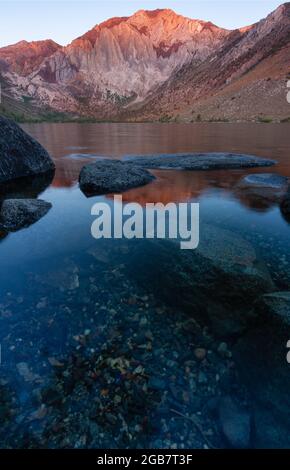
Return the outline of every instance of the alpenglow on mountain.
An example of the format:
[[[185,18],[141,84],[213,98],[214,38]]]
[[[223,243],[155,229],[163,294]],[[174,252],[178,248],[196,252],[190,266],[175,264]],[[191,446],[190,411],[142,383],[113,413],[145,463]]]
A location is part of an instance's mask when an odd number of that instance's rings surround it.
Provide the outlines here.
[[[14,45],[0,48],[0,75],[5,107],[5,98],[8,112],[10,106],[35,112],[50,111],[68,113],[73,116],[89,116],[101,119],[143,120],[170,119],[200,120],[202,114],[206,118],[254,119],[256,114],[263,116],[271,112],[281,118],[286,118],[290,111],[285,92],[290,60],[290,3],[286,3],[258,23],[238,30],[230,31],[208,22],[186,18],[168,9],[149,11],[141,10],[130,17],[113,18],[96,26],[64,48],[51,40],[31,42],[22,41]]]

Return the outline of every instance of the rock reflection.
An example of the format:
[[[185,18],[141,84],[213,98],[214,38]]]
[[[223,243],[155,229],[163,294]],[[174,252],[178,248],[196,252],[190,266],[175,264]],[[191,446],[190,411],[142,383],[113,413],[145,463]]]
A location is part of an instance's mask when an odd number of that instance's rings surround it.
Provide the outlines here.
[[[0,185],[0,203],[2,199],[13,198],[25,198],[23,197],[32,198],[37,198],[41,193],[45,191],[52,182],[54,177],[54,171],[46,173],[31,177],[20,178]]]
[[[122,195],[124,202],[136,202],[140,204],[144,207],[147,203],[155,203],[160,202],[164,204],[172,202],[184,202],[202,197],[208,190],[215,189],[222,189],[237,200],[246,207],[259,212],[266,212],[281,201],[276,196],[275,192],[251,190],[239,187],[239,182],[242,176],[248,173],[258,173],[260,169],[256,169],[244,170],[189,171],[179,170],[150,170],[157,178],[148,185],[132,189],[125,192]],[[56,172],[52,186],[67,188],[75,186],[77,184],[80,171],[85,164],[92,162],[92,155],[84,155],[79,159],[68,156],[57,161]],[[111,199],[114,195],[106,195]]]
[[[228,194],[228,196],[237,199],[244,207],[260,212],[265,212],[280,203],[281,196],[279,199],[275,192],[253,191],[244,188],[240,188],[238,184],[243,173],[241,170],[235,172],[227,171],[193,172],[188,171],[156,170],[153,172],[157,179],[150,184],[140,188],[136,188],[123,193],[122,197],[124,202],[137,202],[143,206],[148,202],[155,203],[159,202],[166,204],[172,202],[185,202],[194,199],[199,199],[210,190],[219,189]]]
[[[1,230],[0,228],[0,243],[7,237],[8,233],[4,230]]]

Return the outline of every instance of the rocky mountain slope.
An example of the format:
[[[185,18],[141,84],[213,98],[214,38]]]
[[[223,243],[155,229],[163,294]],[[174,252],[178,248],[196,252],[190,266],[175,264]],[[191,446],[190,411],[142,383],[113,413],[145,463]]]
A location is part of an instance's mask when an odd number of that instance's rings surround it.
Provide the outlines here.
[[[21,41],[15,44],[0,49],[0,66],[3,71],[15,73],[23,76],[27,76],[32,72],[38,69],[38,68],[45,59],[55,53],[55,52],[62,47],[51,40],[37,41],[33,42]]]
[[[289,71],[290,23],[290,2],[281,6],[264,20],[252,26],[234,31],[229,31],[218,27],[209,22],[194,20],[178,15],[171,10],[139,11],[130,17],[114,18],[96,26],[64,48],[49,40],[31,43],[23,42],[0,49],[0,72],[6,84],[6,91],[12,99],[20,101],[24,99],[35,106],[82,116],[91,116],[101,119],[145,120],[150,119],[170,120],[175,119],[195,120],[206,119],[254,119],[268,115],[268,108],[276,118],[286,118],[290,113],[289,105],[286,100],[286,76]]]
[[[198,66],[192,62],[186,65],[176,73],[144,102],[140,110],[136,115],[145,119],[149,119],[158,117],[162,120],[176,119],[181,114],[184,119],[191,120],[247,120],[287,119],[290,115],[290,109],[286,99],[287,89],[287,80],[290,70],[290,3],[282,5],[265,19],[247,28],[231,32],[220,49],[214,52]]]
[[[176,14],[171,10],[146,11],[142,10],[127,18],[114,18],[96,26],[87,33],[63,48],[54,45],[55,49],[52,54],[52,41],[45,41],[46,45],[50,44],[50,48],[41,47],[38,64],[35,59],[36,46],[41,43],[20,43],[0,49],[0,70],[5,79],[11,84],[11,95],[17,98],[27,95],[39,103],[60,111],[71,111],[79,114],[105,116],[116,114],[119,108],[131,102],[142,101],[151,89],[158,86],[165,81],[177,70],[186,63],[193,61],[197,64],[206,59],[224,40],[228,36],[229,32],[210,23],[186,18]]]

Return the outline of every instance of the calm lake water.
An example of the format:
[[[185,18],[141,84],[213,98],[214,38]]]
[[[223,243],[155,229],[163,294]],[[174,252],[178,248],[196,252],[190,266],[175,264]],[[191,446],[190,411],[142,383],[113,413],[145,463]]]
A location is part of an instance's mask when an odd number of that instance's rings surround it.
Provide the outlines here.
[[[0,306],[1,378],[0,417],[4,424],[0,433],[0,447],[171,447],[175,448],[200,447],[224,447],[229,445],[222,435],[218,419],[210,413],[208,404],[217,396],[234,395],[242,406],[251,408],[253,392],[236,370],[231,357],[232,340],[215,334],[206,324],[194,323],[195,317],[159,295],[153,286],[160,284],[160,292],[168,286],[159,273],[163,261],[154,248],[154,263],[159,267],[157,275],[146,263],[151,248],[131,240],[95,241],[91,235],[91,208],[94,202],[105,200],[111,202],[111,196],[86,198],[77,185],[78,175],[83,165],[94,160],[96,155],[117,158],[125,155],[190,152],[227,152],[251,154],[275,159],[279,163],[273,168],[193,172],[179,171],[154,171],[156,179],[152,184],[123,193],[125,202],[200,202],[201,236],[204,222],[231,231],[249,242],[267,268],[278,290],[290,290],[290,224],[281,213],[278,202],[239,191],[236,186],[242,176],[255,172],[273,172],[290,177],[290,125],[259,124],[27,124],[22,127],[44,145],[56,162],[56,174],[50,186],[26,191],[51,203],[52,207],[48,214],[35,224],[16,233],[0,234]],[[180,293],[177,278],[168,288],[178,300]],[[229,351],[223,355],[217,352],[221,342],[227,342]],[[188,416],[195,415],[200,426],[195,426]],[[198,350],[208,357],[200,361]],[[268,445],[268,441],[260,438],[259,445]]]

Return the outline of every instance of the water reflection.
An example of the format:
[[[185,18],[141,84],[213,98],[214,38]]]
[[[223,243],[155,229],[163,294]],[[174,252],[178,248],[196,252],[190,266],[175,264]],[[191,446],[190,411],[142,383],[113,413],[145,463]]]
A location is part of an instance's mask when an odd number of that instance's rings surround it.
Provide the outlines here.
[[[181,152],[227,152],[252,154],[264,157],[279,159],[279,173],[289,167],[289,125],[270,124],[266,125],[251,123],[240,123],[234,124],[224,123],[169,124],[171,125],[155,124],[49,124],[27,124],[22,127],[37,138],[57,160],[65,155],[72,153],[84,153],[119,157],[128,154],[176,153]]]
[[[275,167],[275,172],[285,176],[290,176],[290,169],[288,132],[289,128],[288,124],[282,125],[243,124],[202,123],[193,125],[183,124],[76,124],[32,124],[23,126],[46,147],[56,161],[56,172],[52,186],[59,188],[70,188],[77,184],[80,170],[87,163],[93,161],[95,155],[119,158],[129,154],[221,151],[253,154],[274,159],[279,162]],[[168,171],[154,171],[157,180],[146,186],[128,191],[122,197],[127,202],[138,202],[144,206],[147,202],[180,202],[199,198],[210,189],[218,188],[225,192],[218,193],[220,197],[225,194],[238,200],[245,206],[256,211],[267,211],[280,202],[272,198],[268,198],[240,190],[236,187],[241,177],[249,173],[259,173],[262,169],[227,170],[204,172]],[[263,172],[273,172],[273,168],[263,168]]]
[[[137,202],[143,206],[148,202],[155,203],[183,202],[202,197],[207,191],[217,189],[222,190],[216,193],[218,197],[228,196],[238,200],[244,206],[260,212],[266,211],[279,204],[280,200],[275,194],[253,191],[248,188],[239,188],[239,180],[248,172],[257,173],[261,172],[260,168],[245,170],[222,170],[206,172],[202,171],[160,170],[151,170],[156,178],[153,182],[144,186],[126,191],[123,195],[123,202]],[[84,155],[79,159],[68,156],[57,161],[56,175],[51,186],[61,188],[69,188],[78,184],[78,177],[82,167],[86,164],[92,162],[95,158]],[[107,195],[107,197],[112,199],[113,195]]]
[[[169,254],[167,266],[163,264],[164,253],[160,242],[150,251],[143,240],[93,240],[90,231],[92,220],[91,207],[94,202],[108,200],[103,196],[88,201],[77,186],[79,170],[86,161],[91,161],[93,154],[119,157],[125,154],[148,154],[156,152],[230,151],[250,153],[279,160],[275,172],[289,177],[288,126],[244,124],[176,125],[110,125],[40,124],[24,126],[31,134],[42,142],[56,161],[56,176],[42,198],[53,204],[53,209],[35,225],[7,237],[1,233],[0,306],[0,339],[2,350],[0,393],[0,443],[2,447],[153,447],[201,448],[205,446],[204,434],[215,447],[225,446],[216,418],[206,407],[215,397],[231,394],[241,402],[245,403],[244,386],[233,364],[234,358],[218,351],[219,342],[212,336],[207,324],[197,322],[193,310],[186,312],[169,302],[165,303],[154,294],[153,283],[159,292],[171,286],[172,296],[185,298],[190,291],[180,291],[178,258]],[[248,197],[235,191],[240,178],[246,173],[260,170],[230,171],[209,172],[153,171],[158,180],[146,186],[123,193],[123,201],[158,202],[200,200],[201,221],[231,232],[235,244],[227,242],[216,247],[220,260],[241,251],[233,246],[243,247],[245,260],[255,261],[255,256],[266,266],[277,291],[290,289],[289,226],[283,218],[276,202],[264,212]],[[230,297],[232,292],[222,278],[202,264],[204,272],[220,287],[212,291],[211,309],[216,310],[215,295]],[[272,390],[268,397],[274,402],[287,404],[289,388],[281,381],[278,385],[279,396]],[[188,419],[182,419],[171,410],[186,416],[198,416],[200,426],[205,433],[201,434]],[[277,369],[267,367],[265,378],[270,385],[275,382]],[[280,415],[270,428],[273,435],[284,429]],[[253,306],[252,298],[244,294],[245,314],[249,314]],[[264,386],[264,379],[256,373],[255,391]],[[239,297],[245,285],[238,278],[234,287]],[[196,348],[208,354],[202,362],[196,356]],[[249,359],[242,359],[246,369],[253,363],[254,351]],[[289,422],[286,423],[285,446],[289,446]],[[88,157],[79,159],[74,157],[77,152],[89,153]],[[235,304],[229,301],[226,306],[234,316]],[[267,346],[257,343],[261,354]],[[244,273],[252,275],[252,263]],[[204,286],[204,305],[209,300]],[[198,282],[198,271],[193,279]]]
[[[54,178],[54,171],[47,173],[29,177],[19,178],[13,181],[6,182],[1,184],[0,189],[0,203],[2,199],[13,198],[37,198],[52,182]]]
[[[9,235],[8,234],[6,231],[0,229],[0,242]]]

